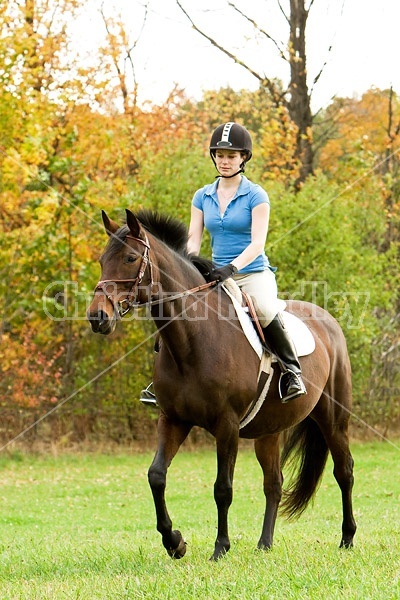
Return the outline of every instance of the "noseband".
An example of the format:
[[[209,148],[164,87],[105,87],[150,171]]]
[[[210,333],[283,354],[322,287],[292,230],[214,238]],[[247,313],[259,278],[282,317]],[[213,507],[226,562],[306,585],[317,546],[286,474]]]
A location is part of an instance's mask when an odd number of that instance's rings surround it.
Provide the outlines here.
[[[94,291],[101,291],[109,301],[119,316],[121,318],[127,314],[134,306],[138,304],[135,299],[137,289],[143,280],[144,274],[148,265],[150,270],[150,288],[152,288],[153,282],[151,263],[149,261],[149,253],[150,247],[146,233],[144,240],[133,236],[127,235],[125,239],[132,239],[144,246],[144,252],[142,256],[138,273],[135,278],[128,279],[112,280],[113,279],[99,281]],[[111,283],[116,284],[125,284],[132,283],[126,298],[120,301],[115,302],[111,295],[107,294],[107,284]]]

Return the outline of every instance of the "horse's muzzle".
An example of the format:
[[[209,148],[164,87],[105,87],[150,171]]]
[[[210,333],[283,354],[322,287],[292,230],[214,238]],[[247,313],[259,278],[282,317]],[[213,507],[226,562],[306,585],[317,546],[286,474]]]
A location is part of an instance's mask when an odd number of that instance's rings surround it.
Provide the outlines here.
[[[115,328],[116,320],[114,316],[110,318],[107,313],[103,310],[99,309],[98,311],[88,311],[87,317],[91,325],[92,331],[95,333],[99,333],[105,335],[107,335],[113,332]]]

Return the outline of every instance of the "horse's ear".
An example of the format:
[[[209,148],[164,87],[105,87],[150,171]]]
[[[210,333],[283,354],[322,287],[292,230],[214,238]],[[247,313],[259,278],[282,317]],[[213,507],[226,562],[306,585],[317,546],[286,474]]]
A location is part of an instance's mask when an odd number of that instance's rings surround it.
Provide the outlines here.
[[[118,224],[111,220],[107,215],[103,209],[102,212],[102,218],[103,222],[106,232],[109,236],[115,233],[119,228]]]
[[[132,235],[137,238],[141,238],[140,233],[141,230],[139,221],[137,219],[133,213],[128,209],[126,209],[126,221]]]

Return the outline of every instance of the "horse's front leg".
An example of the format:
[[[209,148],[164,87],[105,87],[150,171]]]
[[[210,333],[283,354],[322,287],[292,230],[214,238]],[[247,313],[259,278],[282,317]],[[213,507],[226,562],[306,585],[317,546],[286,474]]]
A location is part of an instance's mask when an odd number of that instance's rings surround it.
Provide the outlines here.
[[[155,506],[157,522],[157,529],[161,534],[163,544],[170,556],[174,558],[182,558],[186,552],[186,544],[179,530],[172,530],[172,523],[167,510],[165,499],[166,478],[167,470],[182,443],[186,438],[191,429],[190,425],[170,421],[164,414],[161,414],[158,423],[158,448],[154,459],[148,471],[148,479],[152,492]]]
[[[230,543],[228,531],[228,513],[233,497],[233,478],[238,449],[238,427],[231,428],[226,421],[216,436],[217,452],[217,475],[214,487],[214,498],[217,506],[218,518],[218,526],[214,552],[210,560],[217,560],[227,553],[230,548]]]

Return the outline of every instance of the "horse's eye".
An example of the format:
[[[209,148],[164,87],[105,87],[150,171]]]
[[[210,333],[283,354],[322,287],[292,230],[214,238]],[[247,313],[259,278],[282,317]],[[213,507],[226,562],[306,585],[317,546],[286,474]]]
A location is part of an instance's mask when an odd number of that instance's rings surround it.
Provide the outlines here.
[[[123,261],[127,263],[131,263],[135,262],[136,258],[136,257],[132,255],[129,255],[125,257],[125,261]]]

